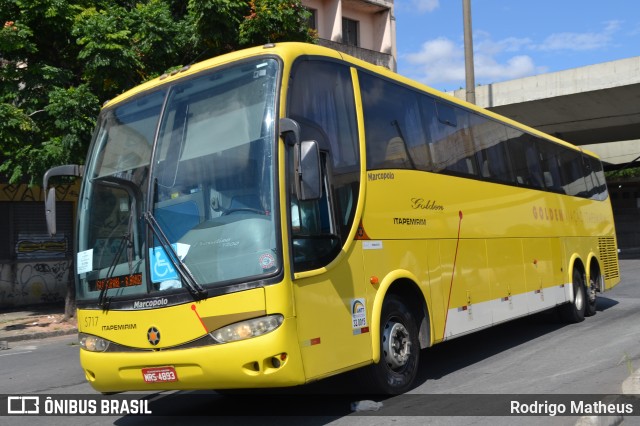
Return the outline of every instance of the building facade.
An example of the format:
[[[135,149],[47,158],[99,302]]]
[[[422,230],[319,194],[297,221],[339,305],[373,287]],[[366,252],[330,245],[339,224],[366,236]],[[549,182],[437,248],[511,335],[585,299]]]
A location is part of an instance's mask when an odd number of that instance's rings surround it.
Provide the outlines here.
[[[397,70],[396,30],[393,0],[302,0],[303,5],[311,12],[310,26],[316,30],[318,35],[318,44],[338,50],[377,65],[383,66],[393,71]]]

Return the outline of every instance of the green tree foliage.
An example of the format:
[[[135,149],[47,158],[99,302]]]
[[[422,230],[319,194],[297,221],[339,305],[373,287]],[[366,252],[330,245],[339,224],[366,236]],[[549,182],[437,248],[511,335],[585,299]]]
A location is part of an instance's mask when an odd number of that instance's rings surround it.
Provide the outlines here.
[[[51,166],[68,163],[83,163],[100,106],[105,101],[140,83],[153,78],[172,68],[247,46],[286,40],[313,42],[314,38],[307,25],[308,13],[297,0],[141,0],[134,2],[123,0],[0,0],[0,174],[11,183],[24,182],[39,183],[45,171]]]
[[[198,50],[206,51],[206,56],[213,56],[238,49],[238,42],[239,26],[245,15],[249,15],[249,5],[248,1],[240,0],[189,0],[189,8],[193,21],[193,37],[192,41]]]
[[[615,180],[620,179],[635,178],[640,177],[640,167],[630,167],[616,170],[605,172],[605,176],[607,180]]]
[[[239,41],[241,46],[246,46],[262,44],[266,42],[296,41],[305,42],[313,42],[316,36],[315,32],[307,26],[310,12],[299,3],[288,0],[250,0],[250,14],[239,24]]]

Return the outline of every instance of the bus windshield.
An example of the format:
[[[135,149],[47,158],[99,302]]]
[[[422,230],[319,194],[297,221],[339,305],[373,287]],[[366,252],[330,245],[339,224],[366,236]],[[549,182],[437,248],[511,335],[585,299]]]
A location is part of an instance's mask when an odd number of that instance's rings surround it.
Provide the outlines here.
[[[106,109],[101,114],[90,154],[80,199],[77,268],[79,286],[77,296],[79,300],[111,299],[146,296],[150,293],[183,293],[189,286],[181,272],[187,272],[198,288],[212,289],[259,280],[280,270],[280,259],[276,236],[274,176],[275,117],[278,65],[277,60],[264,58],[220,69],[169,85]]]

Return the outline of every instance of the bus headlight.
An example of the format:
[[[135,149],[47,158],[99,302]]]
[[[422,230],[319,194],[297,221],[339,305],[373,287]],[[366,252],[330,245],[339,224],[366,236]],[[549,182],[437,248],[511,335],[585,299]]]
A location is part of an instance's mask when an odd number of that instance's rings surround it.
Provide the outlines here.
[[[276,314],[252,319],[225,326],[210,333],[210,334],[218,343],[226,343],[260,336],[273,331],[281,325],[284,319],[282,315]]]
[[[79,343],[82,348],[88,351],[95,352],[103,352],[107,350],[109,346],[110,342],[109,341],[96,336],[80,333],[79,336]]]

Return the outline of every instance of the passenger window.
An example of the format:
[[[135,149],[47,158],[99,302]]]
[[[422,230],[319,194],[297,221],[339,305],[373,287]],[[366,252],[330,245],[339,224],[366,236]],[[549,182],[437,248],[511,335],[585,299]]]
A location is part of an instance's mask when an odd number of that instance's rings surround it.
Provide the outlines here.
[[[454,127],[458,127],[456,110],[451,106],[442,102],[436,100],[435,102],[437,117],[440,123]]]
[[[362,96],[367,148],[367,169],[425,169],[430,162],[426,144],[425,134],[423,130],[420,107],[417,93],[404,87],[366,73],[361,73],[359,78]]]
[[[555,192],[564,193],[562,186],[561,173],[560,169],[559,156],[561,148],[552,143],[539,139],[537,144],[540,154],[540,159],[545,187],[550,190]]]
[[[542,189],[544,187],[542,170],[540,165],[540,161],[535,141],[532,136],[517,129],[508,128],[509,138],[508,150],[515,179],[518,185]]]
[[[583,168],[581,155],[576,151],[566,148],[568,149],[562,149],[560,156],[560,169],[562,173],[563,189],[566,194],[576,196],[586,196],[587,190]]]
[[[585,158],[590,162],[591,166],[591,175],[595,185],[594,192],[592,198],[600,200],[605,200],[608,195],[604,172],[601,162],[596,158],[590,157]]]
[[[598,160],[586,155],[582,161],[581,153],[511,126],[498,120],[396,82],[360,71],[359,78],[363,107],[368,169],[414,169],[455,175],[578,196],[603,199],[607,196],[602,167]]]
[[[472,121],[472,130],[474,137],[474,141],[477,161],[479,166],[480,173],[483,179],[497,181],[507,183],[513,183],[513,178],[509,164],[509,160],[506,147],[507,135],[506,129],[504,125],[489,119],[474,114],[474,118]]]
[[[471,120],[472,116],[468,111],[461,109],[454,110],[449,107],[455,114],[455,118],[451,117],[447,118],[447,127],[451,130],[446,137],[439,142],[443,144],[440,150],[443,159],[445,163],[444,169],[455,174],[470,175],[476,176],[479,175],[479,169],[475,155],[473,135],[471,131]],[[441,103],[436,102],[439,116],[439,121],[444,122],[440,117],[443,109]]]

